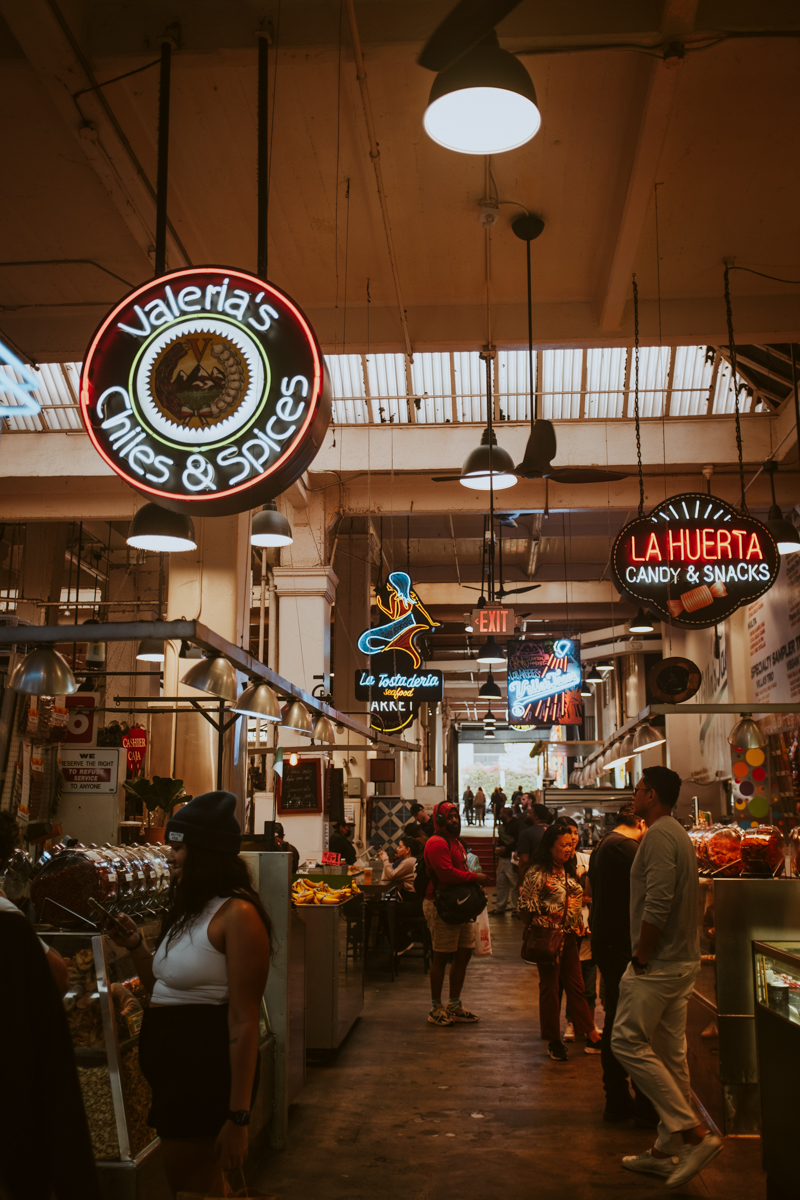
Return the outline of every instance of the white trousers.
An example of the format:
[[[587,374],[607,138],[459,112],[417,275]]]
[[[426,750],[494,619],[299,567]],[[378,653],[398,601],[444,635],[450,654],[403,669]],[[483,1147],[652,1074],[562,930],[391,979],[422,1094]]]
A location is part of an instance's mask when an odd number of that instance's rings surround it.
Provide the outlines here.
[[[611,1041],[611,1051],[637,1085],[651,1100],[660,1116],[656,1147],[668,1154],[672,1135],[698,1125],[698,1117],[691,1104],[689,1072],[686,1056],[686,1018],[688,1001],[700,968],[700,962],[651,963],[645,973],[637,975],[629,963],[621,980],[619,998]]]
[[[516,865],[511,862],[510,858],[498,858],[496,872],[496,903],[495,907],[498,912],[505,911],[510,901],[512,911],[517,912],[519,879]]]

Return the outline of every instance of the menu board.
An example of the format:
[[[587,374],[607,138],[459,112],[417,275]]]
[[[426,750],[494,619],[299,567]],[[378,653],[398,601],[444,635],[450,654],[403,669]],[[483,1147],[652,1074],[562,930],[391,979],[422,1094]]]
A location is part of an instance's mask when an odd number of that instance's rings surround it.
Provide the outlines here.
[[[284,813],[304,812],[313,813],[321,813],[323,796],[322,785],[322,766],[319,759],[299,759],[294,767],[284,757],[283,777],[281,781],[279,801],[279,812]]]

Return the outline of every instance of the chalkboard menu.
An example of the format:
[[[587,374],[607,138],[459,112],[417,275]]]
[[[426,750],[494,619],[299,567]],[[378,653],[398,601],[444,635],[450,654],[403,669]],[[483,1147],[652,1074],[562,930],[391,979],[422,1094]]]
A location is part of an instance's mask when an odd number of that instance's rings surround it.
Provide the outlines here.
[[[285,757],[279,800],[279,812],[284,813],[322,813],[322,767],[319,759],[298,759],[297,764],[293,767]]]

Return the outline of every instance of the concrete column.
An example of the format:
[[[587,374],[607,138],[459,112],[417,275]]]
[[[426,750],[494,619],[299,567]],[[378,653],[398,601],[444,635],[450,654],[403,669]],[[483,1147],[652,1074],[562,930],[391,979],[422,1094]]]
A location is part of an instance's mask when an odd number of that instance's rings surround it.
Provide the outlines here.
[[[282,566],[274,568],[275,585],[278,598],[278,672],[310,693],[319,681],[314,675],[323,675],[328,679],[330,672],[330,626],[331,606],[335,597],[338,579],[333,569],[327,566]]]
[[[196,619],[233,643],[241,646],[248,633],[250,600],[249,539],[249,513],[226,517],[195,519],[198,547],[193,551],[169,555],[167,619]],[[216,789],[217,732],[206,719],[196,714],[176,715],[151,716],[154,751],[151,761],[151,773],[182,777],[187,793],[195,795]],[[236,792],[241,804],[239,819],[243,823],[246,780],[246,747],[243,718],[233,726],[226,736],[222,786]],[[208,700],[208,694],[181,684],[180,679],[194,660],[179,659],[179,645],[169,645],[165,666],[164,692],[168,695],[188,695]]]

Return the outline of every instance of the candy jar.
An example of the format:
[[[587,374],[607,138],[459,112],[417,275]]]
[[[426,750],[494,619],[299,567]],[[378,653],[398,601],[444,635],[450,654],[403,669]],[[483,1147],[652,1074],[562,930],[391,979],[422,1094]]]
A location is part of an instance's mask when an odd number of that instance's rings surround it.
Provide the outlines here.
[[[772,876],[784,859],[784,840],[781,831],[774,826],[762,825],[745,831],[742,837],[741,854],[746,872],[750,874]]]

